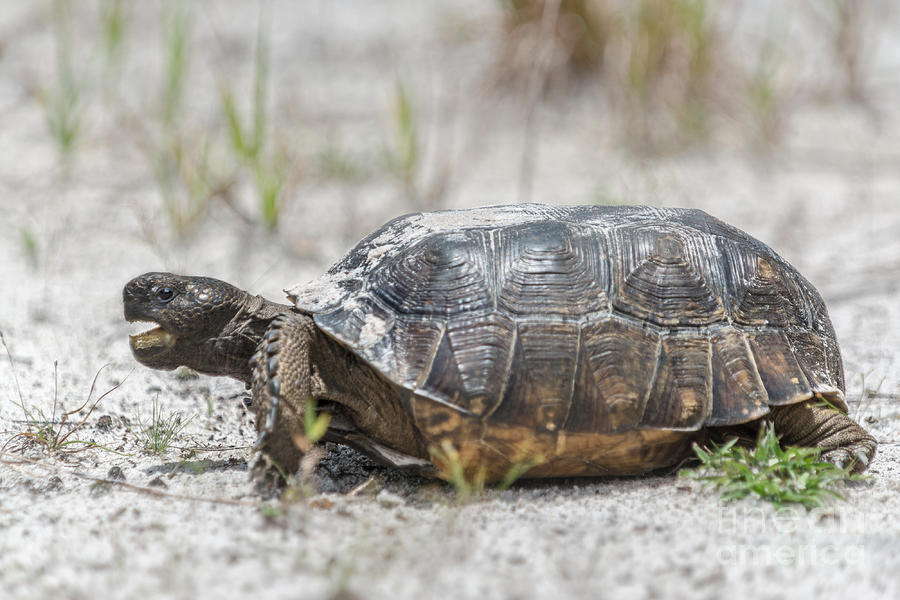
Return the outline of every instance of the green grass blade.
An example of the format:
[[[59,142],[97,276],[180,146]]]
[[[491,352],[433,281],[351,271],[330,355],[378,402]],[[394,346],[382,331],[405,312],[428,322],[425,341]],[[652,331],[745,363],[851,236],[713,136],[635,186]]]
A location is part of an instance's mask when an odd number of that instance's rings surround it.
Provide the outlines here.
[[[842,469],[818,459],[819,450],[811,448],[782,447],[770,424],[761,430],[755,449],[736,447],[736,439],[707,451],[695,445],[694,451],[701,463],[696,469],[682,469],[680,476],[702,481],[711,487],[720,490],[723,501],[739,500],[752,495],[767,501],[780,508],[793,504],[803,505],[807,510],[824,506],[832,499],[844,500],[843,496],[835,489],[846,481],[859,480],[862,476],[850,474],[849,468]]]

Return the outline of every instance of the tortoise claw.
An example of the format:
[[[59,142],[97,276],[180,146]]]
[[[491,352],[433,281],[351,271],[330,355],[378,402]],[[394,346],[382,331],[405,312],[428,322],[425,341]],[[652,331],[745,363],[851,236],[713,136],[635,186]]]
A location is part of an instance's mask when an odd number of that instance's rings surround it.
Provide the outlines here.
[[[266,335],[263,344],[266,348],[260,350],[260,359],[256,364],[258,369],[261,373],[262,383],[260,389],[265,391],[265,400],[268,404],[268,408],[260,437],[256,444],[258,449],[266,435],[274,430],[280,399],[280,383],[277,373],[279,364],[278,355],[280,348],[279,340],[281,336],[280,327],[284,320],[280,318],[275,320]]]
[[[849,468],[852,472],[859,472],[863,471],[869,466],[871,461],[868,452],[866,448],[838,448],[822,454],[822,459],[834,465],[840,469],[845,469]]]
[[[253,446],[253,450],[256,451],[260,450],[267,435],[267,431],[262,431],[259,435],[256,441]]]
[[[263,433],[270,433],[273,431],[277,415],[278,403],[278,396],[273,396],[269,398],[270,407],[266,415],[266,419],[263,430]]]

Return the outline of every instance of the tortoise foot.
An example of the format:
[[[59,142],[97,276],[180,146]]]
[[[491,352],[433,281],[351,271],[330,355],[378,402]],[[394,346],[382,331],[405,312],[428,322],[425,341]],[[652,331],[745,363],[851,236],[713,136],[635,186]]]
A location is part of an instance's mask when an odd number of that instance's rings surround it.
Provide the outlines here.
[[[875,444],[867,441],[861,441],[857,443],[837,448],[823,452],[821,456],[822,460],[833,464],[839,468],[843,468],[850,467],[851,472],[858,473],[866,470],[875,454]]]

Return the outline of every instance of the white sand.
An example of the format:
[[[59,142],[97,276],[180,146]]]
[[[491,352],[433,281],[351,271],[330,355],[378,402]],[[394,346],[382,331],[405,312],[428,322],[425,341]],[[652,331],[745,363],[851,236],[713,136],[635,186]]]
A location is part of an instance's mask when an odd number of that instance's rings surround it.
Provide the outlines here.
[[[117,99],[106,106],[100,80],[90,84],[78,147],[67,170],[62,168],[32,90],[54,79],[54,50],[44,4],[4,1],[0,15],[0,326],[11,349],[13,366],[0,355],[0,444],[30,428],[18,400],[51,414],[55,392],[53,361],[58,361],[58,399],[68,411],[81,405],[99,368],[98,392],[120,383],[72,437],[106,446],[70,455],[49,455],[17,438],[8,443],[0,465],[0,598],[596,598],[900,598],[900,434],[900,200],[900,139],[897,14],[882,14],[868,74],[877,121],[853,105],[817,104],[793,96],[786,142],[768,158],[754,157],[733,140],[717,150],[661,159],[636,158],[621,149],[589,90],[540,108],[540,146],[532,200],[576,205],[611,196],[627,202],[699,207],[762,238],[797,266],[824,293],[843,349],[851,408],[881,442],[868,483],[845,490],[847,499],[822,511],[777,513],[768,505],[750,501],[723,506],[713,494],[674,476],[528,484],[458,507],[446,489],[369,468],[348,453],[331,454],[321,471],[323,489],[345,489],[375,473],[377,478],[358,494],[324,493],[288,505],[273,517],[247,478],[255,429],[239,383],[208,378],[186,379],[141,368],[129,354],[120,290],[128,279],[149,269],[213,275],[280,301],[283,287],[316,277],[361,237],[391,217],[421,207],[405,202],[401,186],[382,170],[381,154],[391,139],[390,102],[398,76],[411,88],[422,124],[424,182],[446,166],[450,184],[440,207],[460,207],[516,201],[522,138],[522,104],[487,87],[493,3],[364,2],[272,3],[272,105],[294,162],[304,165],[287,201],[279,234],[267,235],[218,202],[185,241],[173,236],[135,121],[153,132],[160,86],[157,10],[135,9]],[[197,12],[183,131],[198,136],[218,105],[216,81],[227,77],[239,92],[249,90],[256,9],[222,1]],[[156,397],[165,413],[194,418],[161,457],[144,451],[137,432]],[[316,175],[324,152],[336,148],[371,172],[355,182]],[[74,54],[79,71],[97,72],[101,54],[90,43],[93,13],[80,10]],[[239,211],[257,217],[253,190],[247,185],[234,190]],[[807,63],[801,54],[791,63],[795,77],[816,80]],[[101,483],[119,468],[125,482]],[[873,396],[860,403],[863,377]],[[23,231],[36,242],[30,253]]]

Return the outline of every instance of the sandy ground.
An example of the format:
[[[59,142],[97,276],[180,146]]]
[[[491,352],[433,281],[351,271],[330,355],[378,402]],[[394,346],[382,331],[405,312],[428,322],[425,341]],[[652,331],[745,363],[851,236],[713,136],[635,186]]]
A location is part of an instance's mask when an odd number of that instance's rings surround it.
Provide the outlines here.
[[[422,598],[608,597],[613,598],[896,598],[900,593],[900,418],[900,124],[896,44],[897,13],[878,14],[880,36],[867,60],[872,109],[838,102],[796,101],[782,145],[762,156],[745,151],[738,142],[662,158],[637,157],[622,149],[609,118],[597,113],[590,88],[544,104],[538,110],[538,148],[532,200],[572,204],[608,200],[703,208],[775,246],[817,285],[827,302],[843,349],[852,411],[881,442],[868,482],[846,490],[847,500],[820,511],[776,513],[769,505],[749,501],[723,506],[714,494],[672,475],[524,484],[460,505],[447,488],[375,469],[358,456],[333,449],[319,469],[321,492],[283,507],[256,494],[246,472],[255,429],[239,383],[209,378],[183,378],[138,367],[130,355],[121,310],[121,285],[148,269],[214,275],[276,300],[285,286],[317,276],[367,231],[418,204],[405,200],[401,184],[378,165],[391,141],[390,110],[397,79],[406,82],[419,109],[422,151],[416,185],[431,190],[446,175],[437,206],[460,207],[518,200],[524,102],[495,89],[490,77],[494,3],[363,2],[271,3],[272,101],[280,134],[301,174],[289,186],[279,233],[266,233],[217,201],[183,238],[168,221],[147,153],[137,141],[159,103],[159,10],[135,10],[126,38],[126,55],[111,93],[97,77],[83,97],[82,131],[68,165],[62,166],[35,93],[54,79],[54,47],[45,4],[3,1],[0,18],[0,325],[12,357],[0,356],[0,443],[7,443],[0,468],[0,598]],[[256,9],[212,2],[196,13],[183,130],[188,134],[209,124],[223,78],[242,91],[250,87]],[[69,411],[82,404],[99,369],[96,394],[119,384],[71,437],[105,446],[68,455],[47,453],[14,434],[34,430],[20,405],[52,415],[55,397]],[[139,432],[156,398],[164,412],[191,420],[162,456],[145,451]],[[93,8],[78,14],[72,52],[81,78],[98,71]],[[323,158],[336,151],[362,171],[352,176],[329,176]],[[252,187],[243,184],[234,193],[237,210],[256,219]],[[792,64],[797,81],[817,78],[801,57]],[[375,476],[363,490],[347,491]]]

